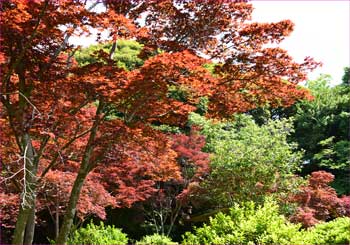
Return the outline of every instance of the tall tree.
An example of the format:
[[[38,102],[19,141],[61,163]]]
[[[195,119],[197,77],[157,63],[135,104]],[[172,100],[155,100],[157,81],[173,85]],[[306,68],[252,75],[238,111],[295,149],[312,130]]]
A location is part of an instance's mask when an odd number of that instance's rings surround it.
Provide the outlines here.
[[[133,40],[119,40],[115,43],[115,47],[112,59],[114,60],[117,66],[130,70],[134,69],[141,66],[143,64],[143,60],[138,57],[139,54],[143,46],[137,42]],[[91,45],[89,47],[79,50],[75,53],[74,57],[78,63],[81,66],[97,62],[96,55],[100,50],[102,50],[107,53],[110,53],[113,49],[113,43],[108,42],[103,44]]]
[[[350,162],[349,158],[350,150],[349,125],[350,111],[349,107],[350,99],[350,87],[345,83],[330,87],[331,76],[322,76],[314,81],[309,81],[307,85],[315,99],[311,101],[304,101],[300,102],[295,105],[296,111],[294,116],[295,132],[291,138],[298,143],[299,147],[305,150],[305,160],[304,173],[308,174],[313,171],[322,170],[332,171],[335,175],[335,180],[332,184],[337,190],[338,194],[350,194],[348,182],[350,171],[349,166]]]
[[[302,153],[295,150],[297,144],[287,143],[287,137],[293,130],[290,120],[272,121],[272,120],[261,126],[258,126],[251,117],[244,115],[237,115],[232,122],[229,121],[221,123],[206,120],[194,113],[189,121],[202,127],[202,133],[207,137],[207,143],[204,149],[213,154],[210,165],[211,171],[209,175],[196,191],[198,201],[205,202],[210,209],[227,208],[231,206],[236,202],[252,201],[261,202],[268,195],[273,195],[282,202],[287,198],[289,192],[293,190],[292,186],[297,187],[300,181],[294,174],[300,168]]]
[[[64,213],[63,221],[56,243],[65,244],[73,222],[84,183],[92,171],[115,174],[115,195],[135,194],[134,189],[129,187],[133,179],[128,174],[144,172],[144,185],[151,185],[153,181],[179,178],[179,170],[176,164],[176,155],[167,137],[159,131],[151,128],[150,124],[184,125],[189,113],[195,110],[200,98],[207,97],[209,108],[207,115],[214,117],[229,117],[234,113],[254,108],[262,104],[270,104],[274,106],[286,106],[301,98],[308,97],[307,92],[297,87],[297,83],[305,80],[308,71],[318,64],[308,57],[303,64],[298,64],[281,48],[266,48],[266,44],[279,42],[293,30],[293,24],[288,20],[275,23],[249,23],[252,10],[251,5],[241,1],[186,1],[182,0],[166,1],[103,1],[107,10],[100,13],[90,12],[100,1],[85,6],[87,1],[28,1],[12,0],[1,3],[1,69],[3,73],[1,88],[3,147],[2,163],[6,170],[2,177],[2,183],[12,181],[2,189],[5,196],[13,192],[20,193],[20,201],[13,243],[32,243],[34,233],[36,202],[39,188],[45,188],[44,179],[51,171],[72,172],[72,184]],[[68,44],[69,36],[90,34],[90,28],[109,32],[108,41],[112,42],[111,52],[98,51],[98,62],[77,68],[71,60],[75,48]],[[146,61],[142,66],[131,71],[116,67],[112,59],[118,39],[136,39],[144,46],[139,56]],[[170,85],[187,92],[184,100],[179,100],[168,95]],[[202,67],[209,62],[208,57],[221,60],[213,75]],[[118,112],[117,117],[110,117],[110,107]],[[68,160],[75,163],[71,169],[67,170]],[[129,178],[129,182],[120,180],[120,175]],[[129,204],[140,199],[136,198],[127,202]],[[145,16],[144,24],[138,17]],[[129,168],[129,172],[122,171]]]

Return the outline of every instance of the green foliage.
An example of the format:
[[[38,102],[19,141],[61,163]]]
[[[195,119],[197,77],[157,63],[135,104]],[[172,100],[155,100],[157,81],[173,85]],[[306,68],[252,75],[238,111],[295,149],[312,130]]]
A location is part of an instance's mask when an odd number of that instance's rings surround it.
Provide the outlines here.
[[[346,172],[349,172],[350,161],[348,156],[350,155],[350,142],[348,137],[350,113],[350,87],[344,83],[331,88],[329,85],[331,80],[330,76],[325,75],[316,80],[308,82],[307,87],[311,90],[314,100],[310,101],[303,101],[296,104],[296,112],[294,116],[295,120],[295,132],[292,136],[292,140],[298,143],[300,147],[305,150],[305,161],[310,163],[306,167],[306,174],[309,168],[311,172],[317,169],[330,169],[335,174],[336,178],[333,186],[337,187],[338,194],[349,194],[350,190],[349,185],[344,181],[350,177]]]
[[[342,78],[342,84],[345,85],[350,86],[350,67],[345,67],[344,70],[344,74]]]
[[[305,240],[311,244],[349,244],[350,240],[350,217],[341,217],[336,219],[329,222],[320,223],[313,227],[307,231],[308,235],[307,235]]]
[[[102,221],[99,226],[92,223],[88,224],[86,228],[81,228],[75,231],[69,239],[67,243],[70,244],[127,244],[128,240],[127,235],[123,233],[120,229],[116,228],[113,226],[104,226]]]
[[[201,114],[199,115],[204,115],[208,110],[209,99],[206,97],[201,97],[199,101],[199,102],[196,107],[197,107],[196,113]]]
[[[329,87],[330,77],[325,75],[314,81],[309,81],[307,86],[311,91],[314,97],[314,100],[301,102],[296,105],[297,111],[295,116],[295,129],[296,131],[295,138],[302,148],[306,150],[311,159],[314,154],[322,150],[322,146],[318,143],[333,136],[335,141],[343,140],[347,140],[347,135],[349,127],[348,122],[350,114],[349,103],[350,105],[350,90],[345,86],[341,85],[333,87]]]
[[[140,245],[141,244],[147,244],[164,245],[176,245],[177,243],[172,241],[171,238],[168,237],[164,235],[156,234],[152,234],[154,235],[148,235],[144,237],[138,242],[136,244]]]
[[[181,133],[181,131],[179,127],[167,125],[166,124],[163,124],[159,125],[152,125],[153,128],[161,131],[165,133],[168,133],[177,134]]]
[[[308,230],[301,229],[301,224],[292,224],[283,216],[278,213],[279,208],[277,204],[268,198],[262,206],[258,206],[252,202],[247,202],[242,205],[235,204],[230,210],[229,214],[218,213],[214,218],[211,218],[209,223],[199,228],[195,228],[194,233],[186,232],[183,238],[183,244],[347,244],[350,240],[350,218],[346,217],[339,218],[327,223],[321,223]]]
[[[215,75],[215,67],[219,64],[215,63],[207,63],[202,66],[207,69],[211,74]]]
[[[332,169],[346,169],[350,164],[350,160],[348,156],[350,155],[350,141],[348,141],[342,140],[334,143],[334,136],[331,137],[326,139],[319,142],[319,144],[322,148],[320,152],[316,153],[313,157],[313,159],[319,163],[319,166],[323,166]]]
[[[142,45],[135,41],[131,40],[118,40],[115,51],[113,56],[113,60],[115,61],[117,66],[123,68],[127,70],[131,70],[143,65],[143,60],[137,57],[142,49]],[[80,66],[82,66],[93,63],[97,62],[98,60],[94,54],[100,50],[104,51],[104,52],[109,54],[112,47],[112,43],[107,43],[105,44],[92,45],[79,51],[75,54],[75,58]]]
[[[211,200],[216,201],[219,206],[224,206],[229,207],[235,202],[252,200],[257,201],[262,199],[265,193],[273,192],[282,194],[285,190],[291,190],[293,185],[298,185],[295,181],[294,173],[298,170],[301,163],[301,152],[295,151],[296,145],[286,141],[287,137],[292,131],[292,124],[290,120],[270,121],[261,126],[257,125],[250,116],[243,115],[239,115],[234,118],[234,121],[222,123],[217,123],[205,119],[197,114],[192,114],[190,118],[190,123],[198,125],[202,128],[201,132],[206,138],[206,151],[212,153],[211,166],[211,173],[209,177],[205,182],[203,186],[207,190]]]
[[[263,206],[257,206],[252,202],[248,202],[241,205],[236,204],[230,209],[230,213],[228,215],[220,213],[213,218],[211,218],[209,224],[205,224],[203,227],[195,229],[194,233],[185,232],[183,243],[186,244],[273,244],[297,244],[301,242],[302,238],[299,233],[300,225],[293,224],[287,221],[286,218],[278,213],[278,205],[274,202],[268,199]]]
[[[178,87],[178,86],[177,86],[172,85],[168,86],[168,97],[179,101],[186,102],[188,99],[190,95],[190,93],[186,87],[182,86]]]

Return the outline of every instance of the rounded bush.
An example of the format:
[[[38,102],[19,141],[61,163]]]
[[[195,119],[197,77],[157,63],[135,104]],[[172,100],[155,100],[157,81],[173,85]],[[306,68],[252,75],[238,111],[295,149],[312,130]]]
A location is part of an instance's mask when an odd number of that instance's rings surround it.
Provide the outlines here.
[[[69,244],[127,244],[128,240],[127,235],[121,231],[121,229],[116,228],[113,226],[104,226],[103,222],[100,222],[100,225],[96,225],[92,223],[88,224],[87,227],[77,229],[72,235],[67,242]]]
[[[301,224],[292,224],[283,216],[279,214],[277,204],[271,200],[267,200],[263,206],[257,206],[252,202],[248,202],[243,205],[234,205],[231,209],[229,214],[218,213],[214,218],[211,218],[209,223],[200,228],[196,228],[193,233],[187,232],[184,236],[183,244],[349,244],[350,240],[350,217],[341,217],[329,222],[324,223],[320,223],[309,229],[301,229]]]
[[[150,235],[143,237],[139,242],[135,243],[138,245],[145,244],[165,245],[176,245],[177,243],[172,241],[171,238],[168,237],[164,235],[156,234],[152,234],[154,235]]]
[[[323,222],[316,225],[308,230],[311,235],[309,241],[310,244],[350,244],[350,217],[341,217],[336,219],[329,222]]]

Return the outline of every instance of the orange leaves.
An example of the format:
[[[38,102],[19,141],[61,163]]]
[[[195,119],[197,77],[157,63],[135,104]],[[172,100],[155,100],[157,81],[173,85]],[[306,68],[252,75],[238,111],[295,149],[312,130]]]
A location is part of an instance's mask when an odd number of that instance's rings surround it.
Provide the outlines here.
[[[23,23],[28,22],[32,17],[32,16],[29,12],[29,7],[27,2],[25,1],[18,0],[16,1],[9,1],[1,3],[2,7],[6,11],[1,11],[1,16],[0,20],[2,25],[6,22],[7,22],[8,27],[19,32],[23,31],[24,28]]]
[[[138,35],[138,30],[137,28],[132,21],[124,16],[124,15],[116,13],[114,10],[108,9],[107,12],[102,15],[102,21],[100,24],[106,31],[106,29],[110,31],[110,37],[112,37],[112,40],[115,41],[121,38],[122,39],[130,39]]]
[[[246,45],[252,48],[254,44],[256,46],[253,48],[261,47],[262,44],[273,43],[278,43],[281,41],[293,31],[294,24],[289,20],[285,20],[275,23],[251,23],[244,25],[242,29],[239,32],[239,34],[242,39],[246,39]],[[253,36],[255,38],[248,38]]]
[[[166,51],[180,51],[188,49],[201,52],[206,52],[208,48],[215,49],[215,41],[220,34],[235,28],[232,27],[232,20],[239,22],[244,20],[249,19],[252,8],[250,4],[247,4],[242,1],[223,1],[219,0],[199,1],[190,1],[177,0],[173,1],[146,1],[138,6],[137,1],[127,1],[134,2],[134,7],[130,3],[127,13],[133,17],[137,17],[142,14],[145,18],[145,25],[149,28],[149,33],[152,38],[146,41],[150,45],[155,45]],[[108,1],[108,5],[112,8],[117,9],[121,9],[117,4],[113,4],[113,1]]]
[[[89,97],[94,98],[103,97],[106,101],[111,102],[118,103],[122,94],[126,92],[125,90],[129,82],[128,79],[130,75],[124,69],[113,66],[104,65],[101,63],[92,63],[94,64],[87,65],[83,67],[73,69],[72,71],[73,75],[69,78],[70,83],[75,85],[77,89],[80,89],[80,92],[87,94]]]

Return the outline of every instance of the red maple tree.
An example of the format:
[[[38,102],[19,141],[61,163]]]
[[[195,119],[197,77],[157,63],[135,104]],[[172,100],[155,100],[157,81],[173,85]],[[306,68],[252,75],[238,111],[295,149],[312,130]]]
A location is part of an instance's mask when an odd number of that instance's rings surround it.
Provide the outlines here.
[[[107,10],[99,13],[91,11],[100,1],[85,5],[87,1],[30,1],[12,0],[0,2],[1,49],[0,54],[2,76],[1,85],[1,163],[5,170],[1,180],[1,198],[11,200],[3,209],[17,214],[13,243],[33,243],[36,209],[49,205],[58,196],[52,190],[58,188],[62,193],[64,216],[56,242],[60,244],[65,243],[77,210],[79,215],[93,213],[103,218],[103,205],[130,205],[151,195],[154,182],[182,178],[169,137],[151,127],[153,123],[183,126],[189,113],[195,110],[199,99],[204,96],[209,100],[208,116],[223,117],[268,103],[274,106],[287,106],[298,100],[308,96],[307,92],[297,87],[297,83],[304,80],[308,71],[318,65],[310,59],[301,64],[295,63],[285,51],[278,48],[266,48],[265,44],[278,43],[293,30],[291,21],[263,24],[247,22],[251,17],[252,6],[243,1],[188,1],[184,0],[148,1],[131,0],[127,1],[103,1]],[[68,43],[70,36],[89,35],[92,27],[99,31],[107,30],[110,34],[107,41],[115,43],[118,39],[136,39],[145,46],[140,56],[145,60],[144,66],[129,72],[115,66],[111,59],[113,48],[110,53],[98,52],[101,61],[79,68],[72,60],[76,48]],[[184,89],[188,95],[185,101],[168,96],[169,86]],[[202,67],[215,58],[218,64],[213,74]],[[104,196],[105,203],[97,202],[95,194]],[[118,116],[110,117],[112,111],[118,111]],[[142,24],[139,16],[143,16],[145,20]],[[17,209],[12,207],[18,199]],[[78,203],[88,203],[86,208]]]
[[[147,212],[150,220],[155,226],[157,232],[169,236],[175,223],[181,218],[187,218],[189,212],[191,212],[191,207],[190,198],[196,188],[209,172],[209,154],[201,151],[205,144],[205,140],[204,136],[200,135],[195,128],[192,128],[189,135],[179,134],[171,135],[172,141],[172,148],[177,154],[177,163],[181,174],[181,178],[171,179],[168,181],[160,180],[155,184],[156,190],[147,203],[151,210]]]
[[[334,180],[334,176],[330,173],[323,171],[318,171],[312,173],[308,180],[308,185],[301,187],[301,191],[291,197],[291,201],[297,203],[298,207],[295,213],[291,218],[293,221],[302,223],[306,227],[312,226],[321,221],[327,221],[334,218],[344,216],[350,216],[350,196],[344,196],[339,198],[334,188],[330,187],[329,184]]]

